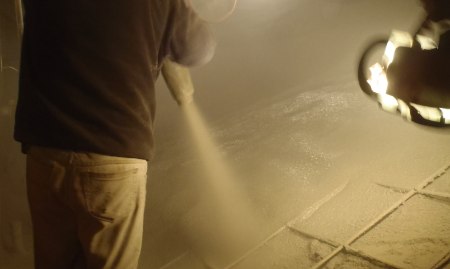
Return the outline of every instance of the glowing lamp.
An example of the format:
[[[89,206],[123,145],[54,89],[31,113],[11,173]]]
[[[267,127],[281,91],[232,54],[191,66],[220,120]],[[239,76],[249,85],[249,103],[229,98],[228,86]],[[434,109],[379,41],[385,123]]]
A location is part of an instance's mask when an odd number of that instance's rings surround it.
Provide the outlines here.
[[[384,110],[393,113],[397,113],[407,120],[424,125],[439,127],[445,127],[450,126],[450,108],[438,107],[431,107],[423,104],[409,103],[402,100],[392,95],[388,94],[389,82],[386,72],[390,64],[394,61],[397,48],[402,47],[406,47],[411,48],[414,43],[413,37],[408,33],[397,31],[393,31],[391,35],[388,39],[382,39],[372,42],[364,52],[359,63],[358,70],[358,78],[360,86],[364,93],[379,103],[380,107]],[[416,35],[415,39],[422,50],[429,50],[437,48],[436,42],[430,38],[420,35]],[[374,50],[384,45],[384,53],[379,62],[367,67],[367,62]],[[371,72],[366,76],[368,70]]]

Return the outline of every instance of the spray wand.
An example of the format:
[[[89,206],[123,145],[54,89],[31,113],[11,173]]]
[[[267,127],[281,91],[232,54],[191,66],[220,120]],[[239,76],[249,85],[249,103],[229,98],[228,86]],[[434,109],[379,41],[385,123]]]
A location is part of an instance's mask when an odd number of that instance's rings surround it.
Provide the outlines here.
[[[193,100],[194,89],[189,69],[170,60],[166,60],[163,65],[162,70],[162,74],[170,91],[172,96],[180,106],[191,103]],[[211,23],[219,23],[224,21],[230,17],[234,12],[236,8],[238,0],[185,0],[185,2],[197,15],[200,18],[206,22]]]
[[[163,65],[162,70],[162,74],[164,78],[172,96],[175,100],[180,106],[188,104],[193,101],[194,88],[190,72],[188,68],[169,60],[166,60]]]

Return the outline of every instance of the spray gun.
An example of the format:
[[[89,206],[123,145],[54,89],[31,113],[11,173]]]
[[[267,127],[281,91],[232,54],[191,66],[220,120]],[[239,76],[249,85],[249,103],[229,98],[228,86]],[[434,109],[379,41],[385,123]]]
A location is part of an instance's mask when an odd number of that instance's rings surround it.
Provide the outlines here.
[[[169,60],[166,60],[163,65],[162,70],[162,74],[170,91],[172,96],[180,106],[188,104],[193,101],[194,88],[190,72],[188,68]],[[201,19],[209,23],[217,23],[222,22],[230,17],[236,9],[237,0],[185,0],[185,2],[197,15]]]
[[[180,106],[188,104],[192,102],[193,100],[194,89],[190,72],[188,68],[178,64],[169,60],[166,60],[163,65],[162,70],[162,74],[170,91],[172,96],[175,100]]]
[[[431,22],[427,17],[413,36],[407,32],[393,31],[390,37],[376,39],[366,48],[359,62],[358,69],[358,78],[359,84],[363,92],[378,103],[383,110],[394,113],[398,113],[408,120],[423,125],[438,127],[450,127],[450,103],[446,91],[448,91],[448,85],[444,85],[444,90],[431,87],[420,83],[418,78],[413,76],[396,77],[397,74],[391,66],[396,60],[402,56],[399,52],[403,48],[414,50],[420,54],[426,51],[434,52],[438,52],[438,42],[429,35],[423,33],[432,31],[428,27],[437,28],[437,23]],[[369,67],[368,64],[375,51],[380,51],[380,47],[384,49],[381,61],[374,64]],[[399,81],[407,82],[408,87],[400,87],[401,83],[396,83]],[[450,26],[446,29],[445,25],[441,28],[440,33],[450,30]],[[421,92],[421,94],[412,95],[416,92]],[[409,66],[415,68],[414,63]],[[415,98],[408,98],[413,95]]]

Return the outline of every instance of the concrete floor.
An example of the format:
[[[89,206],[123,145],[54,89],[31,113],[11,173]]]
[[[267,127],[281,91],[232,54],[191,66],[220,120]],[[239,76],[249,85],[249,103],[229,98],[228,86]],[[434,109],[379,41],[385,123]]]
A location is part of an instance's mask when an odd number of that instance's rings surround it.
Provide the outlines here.
[[[225,265],[217,268],[237,268],[241,269],[258,268],[450,268],[449,258],[450,254],[449,240],[450,218],[448,213],[450,209],[450,183],[449,166],[444,166],[431,175],[413,189],[400,188],[384,185],[372,185],[364,187],[360,184],[345,184],[338,188],[327,197],[312,207],[313,212],[306,211],[283,226],[253,248]],[[187,252],[163,267],[169,269],[207,268],[198,257],[190,252]]]
[[[337,247],[348,243],[350,239],[390,208],[406,197],[404,192],[414,188],[450,164],[448,150],[448,134],[440,133],[404,122],[401,118],[382,112],[372,103],[359,93],[356,83],[350,82],[294,94],[291,98],[283,98],[230,120],[230,124],[219,125],[213,132],[217,140],[224,141],[221,146],[231,166],[238,171],[243,189],[252,203],[262,225],[253,228],[265,234],[258,243],[264,242],[264,246],[260,246],[248,257],[250,264],[244,263],[235,268],[260,268],[262,261],[269,268],[306,268],[326,257],[321,245],[317,246],[320,254],[311,251],[311,241],[295,237],[298,231],[326,241]],[[355,245],[369,249],[378,259],[386,257],[394,259],[395,268],[432,268],[422,265],[436,262],[449,251],[450,230],[448,217],[449,209],[448,198],[449,180],[442,178],[432,191],[443,192],[445,201],[430,201],[420,196],[413,198],[401,209],[377,226],[375,240],[370,233]],[[164,211],[160,214],[150,203],[149,216],[153,223],[161,222],[167,228],[146,234],[150,237],[163,231],[167,232],[167,241],[154,242],[153,249],[147,248],[148,253],[158,253],[167,254],[166,250],[178,245],[180,251],[172,253],[173,258],[183,256],[189,248],[183,248],[180,238],[185,234],[194,234],[199,237],[209,237],[211,232],[194,228],[190,230],[183,229],[184,221],[198,205],[194,201],[198,190],[185,180],[196,182],[195,178],[183,177],[193,158],[188,158],[177,165],[171,160],[155,162],[153,167],[155,190],[153,199],[159,201],[158,207]],[[168,268],[199,268],[189,253]],[[356,263],[355,267],[338,267],[349,259],[342,258],[340,263],[327,268],[374,268]],[[182,152],[174,149],[181,146],[174,143],[172,156],[181,156]],[[426,262],[415,264],[414,258],[422,255]],[[218,268],[227,268],[233,261],[227,261]],[[208,227],[214,232],[221,233],[221,228]],[[157,180],[164,175],[169,176],[166,182]],[[213,222],[215,214],[203,216]],[[169,229],[168,223],[182,223]],[[255,267],[254,261],[261,262]],[[312,244],[319,244],[314,239]]]
[[[450,165],[450,146],[448,132],[428,129],[405,122],[399,117],[383,112],[359,90],[355,77],[356,63],[362,48],[373,36],[389,33],[391,29],[413,30],[423,16],[417,2],[413,0],[240,0],[235,13],[227,22],[213,26],[219,43],[216,57],[209,65],[192,70],[197,91],[196,101],[225,164],[236,176],[233,180],[249,206],[255,223],[244,225],[245,216],[221,221],[208,198],[208,190],[201,185],[206,176],[198,169],[202,164],[189,137],[188,127],[180,110],[176,107],[162,81],[158,85],[158,105],[156,129],[156,156],[150,167],[144,243],[140,268],[156,269],[161,268],[205,268],[199,258],[205,253],[215,252],[226,239],[228,224],[257,235],[248,250],[211,260],[221,268],[308,268],[323,263],[324,268],[385,268],[387,263],[396,268],[432,268],[450,249],[449,206],[448,199],[433,199],[417,194],[352,243],[352,238],[406,197],[408,192]],[[3,248],[0,252],[1,268],[31,268],[30,226],[24,192],[23,175],[23,158],[11,138],[12,118],[7,108],[10,100],[14,100],[14,71],[9,74],[2,73],[4,91],[0,97],[2,109],[0,137],[2,162],[0,184],[0,229]],[[447,172],[425,190],[450,195]],[[205,243],[208,250],[202,252],[195,248],[197,240]],[[5,57],[12,66],[18,63],[16,57]],[[230,198],[230,205],[237,202]]]

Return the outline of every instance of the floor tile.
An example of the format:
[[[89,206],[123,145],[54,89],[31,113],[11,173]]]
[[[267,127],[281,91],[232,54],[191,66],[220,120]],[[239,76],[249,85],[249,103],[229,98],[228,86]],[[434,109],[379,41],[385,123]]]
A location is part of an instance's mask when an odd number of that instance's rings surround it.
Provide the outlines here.
[[[435,200],[417,195],[409,200],[400,208],[360,239],[355,242],[352,247],[373,256],[402,266],[406,268],[430,268],[443,258],[450,249],[450,204],[439,200]]]

